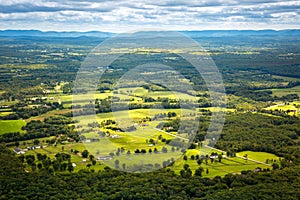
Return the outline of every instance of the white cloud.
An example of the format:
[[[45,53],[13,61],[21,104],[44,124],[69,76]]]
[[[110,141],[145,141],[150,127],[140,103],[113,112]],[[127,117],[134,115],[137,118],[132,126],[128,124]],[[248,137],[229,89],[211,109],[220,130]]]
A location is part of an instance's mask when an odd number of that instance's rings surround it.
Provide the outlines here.
[[[99,1],[95,0],[68,0],[64,1],[56,0],[12,0],[8,1],[0,0],[0,29],[17,29],[24,28],[24,24],[35,29],[42,29],[46,30],[53,29],[81,29],[92,30],[90,29],[117,31],[141,27],[156,27],[170,29],[248,29],[259,29],[272,28],[276,29],[293,28],[300,28],[299,16],[300,8],[300,1],[276,0],[192,0],[162,0],[158,1],[142,0]]]

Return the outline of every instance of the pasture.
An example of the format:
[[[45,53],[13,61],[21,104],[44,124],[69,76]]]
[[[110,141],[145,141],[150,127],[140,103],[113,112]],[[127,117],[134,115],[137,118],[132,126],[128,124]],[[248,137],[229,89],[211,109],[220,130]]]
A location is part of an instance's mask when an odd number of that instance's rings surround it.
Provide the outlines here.
[[[272,94],[272,96],[275,96],[280,97],[285,96],[289,94],[298,94],[296,95],[300,96],[300,86],[295,86],[297,87],[288,88],[272,89],[271,88]]]
[[[256,160],[262,162],[266,162],[267,158],[268,160],[272,160],[275,161],[273,160],[279,161],[279,157],[273,154],[264,152],[259,152],[247,151],[243,151],[238,153],[237,152],[237,156],[242,156],[242,157],[246,155],[247,153],[247,157],[250,159]]]
[[[279,110],[286,111],[292,111],[294,112],[289,112],[290,115],[295,115],[293,114],[299,115],[300,113],[300,103],[299,101],[295,101],[293,102],[289,102],[283,103],[285,102],[279,102],[275,105],[270,106],[264,109],[269,110],[277,110],[281,111]]]
[[[209,155],[213,152],[221,153],[216,150],[212,150],[208,148],[204,147],[196,150],[195,149],[191,150],[187,150],[186,154],[188,158],[187,160],[184,160],[182,156],[177,160],[173,166],[169,167],[176,172],[178,175],[183,168],[184,164],[188,164],[193,173],[201,166],[205,171],[201,174],[205,177],[209,177],[211,178],[217,176],[223,176],[229,173],[239,173],[244,170],[253,170],[259,167],[263,169],[271,168],[269,165],[263,164],[248,160],[243,159],[245,158],[236,157],[230,158],[232,157],[223,157],[220,163],[216,158],[213,163],[209,159],[206,165],[205,161],[200,165],[198,165],[197,160],[192,160],[190,155],[204,155],[209,154]],[[259,152],[241,152],[242,155],[249,153],[248,158],[259,158],[259,160],[264,160],[264,156],[268,156],[265,158],[277,158],[276,155]],[[208,174],[205,173],[208,168]]]
[[[22,126],[25,126],[26,122],[23,120],[0,120],[0,134],[12,132],[24,132],[21,129]]]

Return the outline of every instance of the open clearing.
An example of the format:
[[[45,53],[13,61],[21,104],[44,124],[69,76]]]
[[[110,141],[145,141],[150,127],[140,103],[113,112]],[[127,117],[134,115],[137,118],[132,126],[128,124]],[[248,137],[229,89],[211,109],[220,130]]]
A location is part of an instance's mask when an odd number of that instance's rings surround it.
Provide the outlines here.
[[[298,115],[300,114],[300,103],[299,101],[295,101],[293,102],[289,102],[283,103],[285,102],[279,102],[275,105],[270,106],[264,109],[269,110],[277,110],[281,111],[279,110],[286,111],[292,111],[288,114],[293,115],[295,114]]]
[[[26,122],[23,120],[0,120],[0,134],[12,132],[24,132],[21,129],[22,126],[25,126]]]
[[[298,94],[296,95],[300,96],[300,86],[295,86],[297,87],[288,88],[272,89],[271,90],[273,94],[271,95],[274,96],[280,97],[290,94]]]
[[[258,152],[248,151],[245,151],[237,153],[237,156],[240,156],[244,157],[247,153],[247,157],[250,159],[256,160],[262,162],[264,162],[265,163],[267,159],[270,160],[274,160],[279,161],[279,157],[273,154],[264,152]]]
[[[208,177],[223,176],[229,173],[239,173],[244,170],[253,170],[259,167],[263,169],[270,168],[272,167],[262,164],[242,158],[238,157],[223,157],[220,163],[217,158],[212,164],[210,160],[208,160],[207,165],[204,161],[200,166],[204,168],[203,176]],[[189,159],[185,161],[182,156],[176,161],[174,165],[169,167],[177,173],[178,175],[183,168],[184,164],[188,164],[193,172],[200,167],[197,162],[197,160],[192,160],[190,155],[204,155],[208,154],[209,155],[213,152],[222,153],[215,150],[204,147],[200,149],[187,150],[186,154]],[[267,159],[263,157],[277,159],[279,158],[273,154],[266,153],[262,152],[252,152],[241,152],[241,155],[248,153],[248,158],[254,158],[263,162]],[[206,173],[207,168],[209,173],[207,175]]]

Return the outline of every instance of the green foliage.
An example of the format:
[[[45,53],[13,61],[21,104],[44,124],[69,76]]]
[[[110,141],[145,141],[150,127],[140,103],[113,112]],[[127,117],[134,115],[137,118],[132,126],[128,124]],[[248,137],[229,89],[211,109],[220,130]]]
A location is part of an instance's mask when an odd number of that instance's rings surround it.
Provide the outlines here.
[[[225,124],[221,138],[217,141],[216,147],[229,152],[236,152],[248,150],[255,151],[259,151],[273,153],[283,157],[289,146],[293,146],[297,144],[294,138],[298,138],[299,127],[300,123],[297,118],[289,117],[284,117],[278,118],[270,116],[261,115],[261,114],[242,113],[240,114],[232,114],[227,116]]]

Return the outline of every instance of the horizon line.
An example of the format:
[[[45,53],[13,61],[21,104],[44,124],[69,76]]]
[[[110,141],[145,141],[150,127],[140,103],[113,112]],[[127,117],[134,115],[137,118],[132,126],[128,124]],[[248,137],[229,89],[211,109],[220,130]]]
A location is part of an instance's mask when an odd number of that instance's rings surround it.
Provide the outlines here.
[[[183,32],[187,32],[200,31],[198,32],[205,31],[277,31],[283,31],[296,30],[300,30],[300,28],[288,28],[286,29],[201,29],[181,30],[157,30],[153,29],[148,31],[157,31],[164,32],[162,31]],[[120,32],[107,31],[95,30],[80,31],[76,30],[64,30],[66,31],[58,30],[50,30],[32,29],[0,29],[0,31],[39,31],[43,33],[52,32],[63,33],[74,32],[81,33],[94,32],[113,33],[117,34],[118,33],[125,33],[130,32],[132,31]]]

